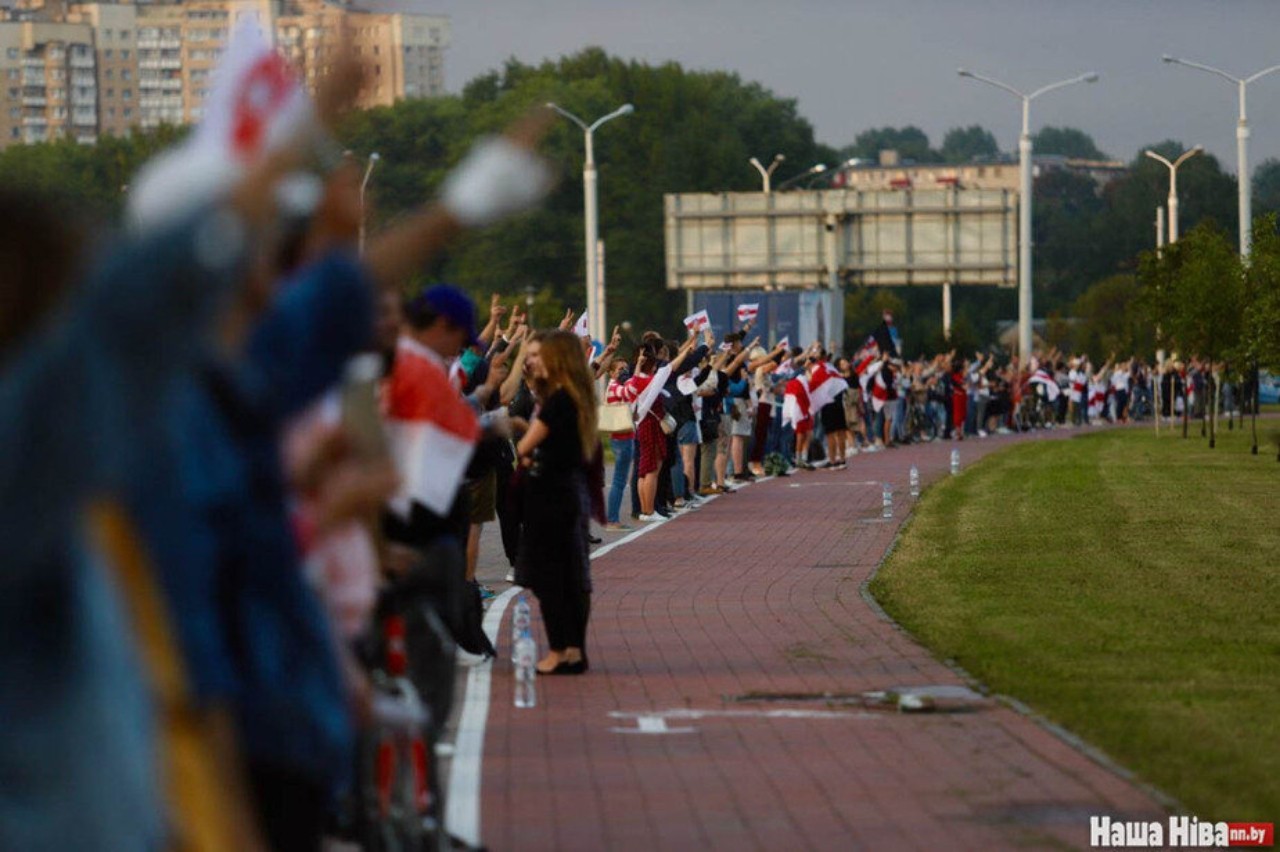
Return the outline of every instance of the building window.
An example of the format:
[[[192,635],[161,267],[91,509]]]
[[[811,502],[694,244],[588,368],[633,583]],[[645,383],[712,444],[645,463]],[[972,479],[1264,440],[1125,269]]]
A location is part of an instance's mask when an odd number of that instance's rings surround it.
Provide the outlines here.
[[[130,59],[130,51],[126,49],[120,51],[121,59],[126,60]]]
[[[122,89],[122,98],[125,100],[132,100],[132,89]]]
[[[106,59],[113,59],[113,50],[109,48],[103,51],[104,57]]]
[[[374,45],[373,50],[374,55],[380,55],[380,46]]]
[[[104,28],[102,31],[104,39],[109,41],[112,39],[112,35],[113,31],[109,28]]]
[[[110,80],[114,79],[114,69],[106,69],[104,73],[105,79]]]
[[[123,113],[124,118],[130,118],[133,114],[133,110],[130,108],[124,108]]]
[[[121,80],[130,80],[132,76],[131,70],[126,68],[121,70]]]
[[[130,36],[130,31],[126,29],[120,31],[120,40],[129,40]]]

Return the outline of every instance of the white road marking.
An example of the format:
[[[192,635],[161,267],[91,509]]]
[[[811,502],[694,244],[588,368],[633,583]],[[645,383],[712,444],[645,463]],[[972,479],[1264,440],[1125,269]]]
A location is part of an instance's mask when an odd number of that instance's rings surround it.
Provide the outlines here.
[[[474,666],[469,672],[449,774],[445,823],[450,833],[473,846],[480,846],[480,794],[484,738],[490,702],[490,690],[493,661],[489,660]],[[483,629],[497,648],[498,633],[505,610],[512,599],[524,589],[514,586],[495,597],[484,618]],[[594,560],[625,544],[629,543],[668,522],[672,518],[650,523],[592,552],[589,557]],[[710,496],[703,503],[713,501],[717,496]]]

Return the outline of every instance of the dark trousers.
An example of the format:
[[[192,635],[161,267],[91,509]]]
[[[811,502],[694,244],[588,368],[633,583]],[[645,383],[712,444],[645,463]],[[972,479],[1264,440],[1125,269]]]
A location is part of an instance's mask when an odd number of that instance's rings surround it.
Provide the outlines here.
[[[582,589],[580,583],[570,583],[555,593],[538,594],[538,598],[550,650],[558,652],[570,647],[585,649],[586,630],[590,612],[590,593]]]
[[[666,436],[666,454],[659,471],[657,494],[654,507],[670,507],[674,501],[674,491],[671,473],[673,466],[679,463],[679,452],[674,434]]]

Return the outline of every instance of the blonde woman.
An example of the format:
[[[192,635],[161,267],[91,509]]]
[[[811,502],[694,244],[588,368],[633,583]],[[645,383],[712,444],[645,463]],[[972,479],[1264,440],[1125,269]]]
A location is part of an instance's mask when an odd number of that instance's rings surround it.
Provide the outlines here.
[[[541,405],[516,449],[525,472],[523,526],[516,568],[516,583],[532,590],[539,601],[549,646],[548,654],[536,665],[541,674],[583,674],[589,666],[584,648],[591,589],[588,555],[586,467],[597,450],[596,404],[592,377],[577,337],[569,331],[553,331],[536,337],[529,343],[530,380]]]

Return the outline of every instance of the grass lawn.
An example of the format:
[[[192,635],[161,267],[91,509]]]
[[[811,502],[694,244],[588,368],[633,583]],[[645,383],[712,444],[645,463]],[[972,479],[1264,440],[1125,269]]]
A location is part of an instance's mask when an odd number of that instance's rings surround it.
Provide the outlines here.
[[[1265,444],[1257,457],[1249,455],[1248,431],[1223,432],[1213,452],[1195,431],[1189,440],[1133,430],[1084,434],[1069,440],[1022,444],[994,455],[927,490],[911,523],[870,589],[887,611],[940,657],[954,659],[994,691],[1012,695],[1091,742],[1202,817],[1235,821],[1280,819],[1280,464]]]

